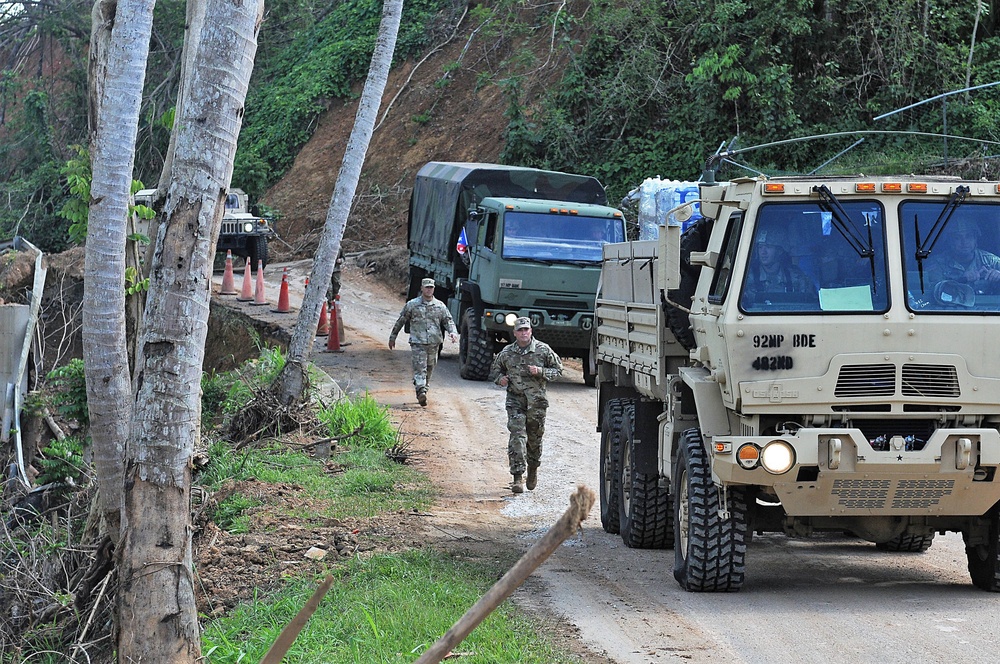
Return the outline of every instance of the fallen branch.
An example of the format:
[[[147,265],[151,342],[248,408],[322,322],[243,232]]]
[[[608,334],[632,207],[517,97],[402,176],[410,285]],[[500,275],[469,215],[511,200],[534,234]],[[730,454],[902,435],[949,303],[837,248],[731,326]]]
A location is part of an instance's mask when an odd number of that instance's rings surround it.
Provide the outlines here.
[[[261,660],[259,664],[280,664],[284,656],[288,651],[303,628],[318,607],[320,602],[332,585],[334,579],[332,575],[328,575],[324,581],[316,590],[304,606],[293,619],[282,631],[271,647]]]
[[[518,560],[515,564],[451,629],[416,660],[415,664],[437,664],[525,581],[536,568],[549,557],[562,542],[577,531],[595,502],[595,493],[581,484],[570,498],[570,506],[556,524]]]

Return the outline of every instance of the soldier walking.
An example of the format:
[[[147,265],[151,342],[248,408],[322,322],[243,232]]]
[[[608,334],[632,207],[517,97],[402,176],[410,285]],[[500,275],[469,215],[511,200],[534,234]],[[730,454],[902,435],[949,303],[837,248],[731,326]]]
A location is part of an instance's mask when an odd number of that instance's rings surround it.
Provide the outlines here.
[[[444,303],[434,298],[435,281],[426,277],[421,283],[421,294],[406,303],[393,327],[388,340],[388,346],[390,350],[394,349],[397,335],[404,325],[408,324],[414,384],[418,402],[422,406],[426,406],[429,381],[437,361],[439,349],[443,343],[443,337],[446,332],[453,344],[457,339],[457,331],[451,315]]]
[[[513,478],[511,486],[512,493],[522,493],[524,488],[522,477],[527,469],[527,488],[532,491],[537,483],[537,471],[541,460],[545,418],[548,405],[546,394],[547,382],[556,379],[562,372],[562,363],[557,354],[545,343],[532,338],[532,329],[529,317],[516,318],[514,328],[515,342],[508,345],[498,354],[492,366],[491,377],[495,383],[507,389],[506,402],[509,435],[508,454],[510,472]]]

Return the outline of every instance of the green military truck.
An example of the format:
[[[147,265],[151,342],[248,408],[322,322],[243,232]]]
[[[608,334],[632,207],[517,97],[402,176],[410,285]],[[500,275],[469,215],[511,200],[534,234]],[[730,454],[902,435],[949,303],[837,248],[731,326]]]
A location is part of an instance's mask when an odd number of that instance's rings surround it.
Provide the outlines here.
[[[674,548],[673,576],[687,591],[736,591],[742,587],[751,535],[774,532],[800,538],[822,530],[850,534],[891,552],[923,552],[939,532],[961,532],[974,586],[1000,592],[1000,356],[993,345],[1000,326],[1000,183],[939,177],[812,177],[746,178],[700,185],[701,220],[686,231],[662,225],[657,239],[605,246],[597,304],[596,366],[599,394],[601,520],[606,531],[619,533],[628,547]]]
[[[593,309],[604,243],[625,241],[625,227],[622,212],[608,206],[605,188],[593,177],[495,164],[430,162],[418,171],[409,207],[408,232],[410,274],[409,297],[418,295],[422,278],[435,278],[436,296],[446,302],[461,332],[459,359],[462,378],[485,381],[495,354],[513,339],[513,323],[518,316],[530,317],[535,337],[548,343],[560,356],[582,358],[586,384],[595,384],[588,357],[593,331]]]

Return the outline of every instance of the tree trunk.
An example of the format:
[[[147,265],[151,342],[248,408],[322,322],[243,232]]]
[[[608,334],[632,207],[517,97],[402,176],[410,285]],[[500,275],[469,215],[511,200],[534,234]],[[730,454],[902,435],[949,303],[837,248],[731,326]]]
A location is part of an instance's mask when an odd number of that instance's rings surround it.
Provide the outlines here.
[[[119,570],[118,608],[120,619],[118,654],[120,662],[200,662],[200,639],[195,602],[190,521],[191,459],[200,437],[200,386],[211,291],[212,261],[231,176],[263,7],[262,2],[233,3],[222,0],[206,0],[203,27],[196,47],[192,51],[192,64],[182,106],[178,109],[177,136],[169,194],[154,256],[140,348],[132,439],[126,451],[125,498]]]
[[[90,65],[92,97],[90,102],[92,177],[84,272],[83,347],[91,435],[101,512],[113,542],[118,542],[122,496],[124,452],[131,415],[131,386],[126,342],[124,276],[125,270],[126,220],[134,160],[134,150],[154,3],[149,0],[122,0],[116,4],[108,2],[95,3],[93,15],[92,58]]]
[[[403,0],[386,0],[367,79],[360,99],[355,122],[340,168],[320,241],[298,319],[290,343],[286,365],[275,384],[275,393],[281,403],[288,405],[303,398],[306,385],[305,362],[311,350],[326,289],[330,281],[365,158],[390,69],[402,13]]]

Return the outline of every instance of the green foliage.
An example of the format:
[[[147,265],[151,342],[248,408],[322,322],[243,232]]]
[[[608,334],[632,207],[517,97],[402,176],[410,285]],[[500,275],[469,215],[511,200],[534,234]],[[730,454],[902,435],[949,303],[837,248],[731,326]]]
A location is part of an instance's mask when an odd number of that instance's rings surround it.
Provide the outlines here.
[[[54,389],[53,400],[60,413],[67,418],[74,419],[84,426],[89,424],[84,363],[82,359],[74,358],[66,364],[51,371],[46,375],[49,383]]]
[[[65,483],[68,477],[74,484],[79,484],[84,474],[84,462],[83,458],[84,444],[82,440],[74,436],[68,436],[62,439],[53,439],[42,451],[41,455],[37,457],[35,463],[39,470],[39,475],[35,482],[40,485],[52,483]]]
[[[140,278],[141,274],[135,267],[127,266],[125,272],[125,292],[128,297],[137,293],[149,291],[150,278]]]
[[[359,434],[351,437],[346,443],[353,448],[361,448],[379,451],[386,451],[398,443],[398,433],[390,418],[388,410],[367,393],[361,398],[344,397],[330,407],[319,411],[318,417],[327,427],[330,436],[340,436],[361,430]]]
[[[249,530],[249,515],[245,513],[250,509],[263,505],[262,501],[235,492],[220,502],[212,514],[212,520],[221,528],[233,534],[246,534]]]
[[[291,663],[320,662],[412,662],[457,621],[495,581],[498,571],[513,562],[509,560],[468,560],[428,551],[409,551],[398,554],[354,559],[333,571],[335,582],[283,661]],[[231,615],[208,623],[203,635],[203,650],[208,662],[258,661],[315,590],[316,584],[312,579],[293,579],[275,596],[257,598],[238,607]],[[516,609],[506,603],[488,616],[462,643],[462,660],[468,664],[569,663],[579,659],[558,649],[536,631]]]
[[[255,83],[247,98],[247,112],[241,132],[233,179],[252,197],[257,198],[289,168],[299,147],[311,136],[317,116],[330,104],[331,99],[348,99],[353,96],[352,85],[366,78],[381,16],[382,3],[377,0],[355,0],[334,4],[320,20],[298,32],[283,50],[259,63],[255,73]],[[446,0],[413,0],[405,3],[395,54],[396,62],[416,55],[425,47],[434,33],[433,26],[440,13],[452,5]]]

